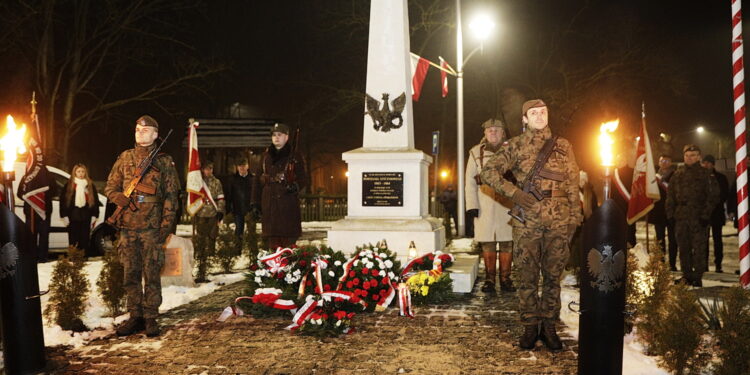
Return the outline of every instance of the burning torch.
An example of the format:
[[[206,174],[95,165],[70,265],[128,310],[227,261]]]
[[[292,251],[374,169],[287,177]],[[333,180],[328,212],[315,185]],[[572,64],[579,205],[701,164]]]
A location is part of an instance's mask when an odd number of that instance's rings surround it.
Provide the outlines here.
[[[3,155],[1,181],[3,189],[2,200],[0,207],[0,308],[1,316],[4,366],[7,374],[26,374],[41,372],[45,366],[44,345],[36,257],[36,249],[30,233],[23,223],[14,213],[13,183],[14,179],[14,164],[17,154],[25,152],[24,137],[26,126],[17,127],[12,116],[7,116],[6,131],[0,140],[0,150]]]
[[[613,164],[612,139],[611,134],[617,127],[618,121],[602,124],[599,140],[602,163],[604,170],[604,202],[583,225],[580,278],[580,298],[578,374],[622,374],[625,296],[627,250],[626,245],[627,224],[625,214],[610,197],[611,171]]]

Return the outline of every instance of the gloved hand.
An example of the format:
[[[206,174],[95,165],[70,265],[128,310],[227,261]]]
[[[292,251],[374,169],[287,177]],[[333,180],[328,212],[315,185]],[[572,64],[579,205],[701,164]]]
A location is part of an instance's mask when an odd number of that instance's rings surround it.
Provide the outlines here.
[[[478,218],[479,214],[479,209],[470,209],[466,211],[466,213],[468,218]]]
[[[296,183],[287,184],[286,187],[287,192],[291,194],[297,194],[299,191],[299,185],[295,182]]]
[[[524,209],[531,209],[537,201],[532,194],[527,193],[520,189],[517,189],[514,193],[512,197],[512,201],[520,206]]]
[[[67,217],[63,217],[61,218],[64,225],[67,226],[69,225],[69,219]]]
[[[225,215],[221,212],[217,212],[216,216],[217,220],[217,221],[221,222],[224,216]]]
[[[130,199],[127,197],[122,193],[117,193],[113,196],[112,201],[114,203],[120,207],[127,207],[130,203]]]

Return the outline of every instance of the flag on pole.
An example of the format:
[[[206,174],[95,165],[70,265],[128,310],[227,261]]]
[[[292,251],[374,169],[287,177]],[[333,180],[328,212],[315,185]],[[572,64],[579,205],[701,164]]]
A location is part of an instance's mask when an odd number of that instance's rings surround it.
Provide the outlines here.
[[[197,131],[196,129],[200,124],[192,119],[190,121],[188,138],[189,152],[188,172],[186,182],[186,189],[188,193],[187,212],[192,216],[196,214],[202,207],[206,200],[215,206],[217,206],[205,182],[202,177],[201,171],[201,167],[198,149]]]
[[[630,200],[628,201],[627,222],[631,225],[644,216],[652,209],[655,201],[660,199],[659,191],[650,143],[646,126],[645,115],[645,108],[642,112],[642,123],[637,144],[636,153],[636,164],[634,169],[632,183],[630,191]]]
[[[443,98],[447,97],[448,93],[448,86],[447,73],[450,68],[445,60],[441,57],[439,57],[441,69],[441,76],[442,96]]]
[[[37,114],[35,109],[36,105],[35,94],[33,94],[31,103],[32,107],[31,118],[32,126],[28,129],[29,133],[27,144],[28,153],[25,173],[19,182],[19,187],[16,196],[24,201],[44,220],[46,220],[47,204],[46,194],[49,189],[49,180],[48,171],[44,163],[44,157],[41,142],[40,128]]]
[[[424,83],[426,75],[428,71],[430,64],[428,60],[421,57],[411,52],[411,62],[412,84],[412,97],[413,101],[418,101],[421,94],[422,87]]]

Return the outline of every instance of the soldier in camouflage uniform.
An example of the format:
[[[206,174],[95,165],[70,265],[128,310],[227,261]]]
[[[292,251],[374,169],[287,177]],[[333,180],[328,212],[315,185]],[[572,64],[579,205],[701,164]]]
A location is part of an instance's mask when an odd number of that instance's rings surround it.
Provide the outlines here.
[[[706,268],[706,256],[708,236],[708,228],[712,212],[719,200],[719,188],[716,180],[707,169],[702,167],[699,162],[701,157],[700,149],[695,145],[690,144],[683,147],[684,164],[675,171],[670,180],[665,207],[667,219],[673,222],[676,232],[681,269],[683,276],[678,282],[700,287],[702,283],[702,275]]]
[[[540,338],[551,351],[562,350],[562,344],[556,332],[555,324],[559,317],[560,306],[561,276],[569,256],[569,243],[572,235],[582,219],[578,188],[579,169],[576,163],[571,144],[565,138],[557,138],[553,151],[544,165],[545,177],[538,176],[532,181],[544,197],[540,202],[533,195],[523,191],[521,185],[534,166],[536,158],[547,139],[552,138],[552,133],[548,126],[547,106],[541,99],[526,101],[522,106],[523,120],[528,128],[524,133],[509,140],[507,146],[502,148],[484,165],[481,175],[482,181],[507,197],[524,210],[525,224],[513,219],[513,238],[515,245],[513,261],[517,268],[520,320],[524,327],[524,332],[518,341],[522,349],[533,349]],[[502,177],[509,169],[519,182],[515,185]],[[540,273],[543,278],[541,298],[538,292]]]
[[[117,329],[117,335],[124,336],[144,330],[149,337],[158,336],[160,332],[156,319],[159,307],[162,302],[160,272],[165,260],[163,247],[170,233],[174,232],[176,212],[178,208],[178,195],[179,185],[177,173],[172,158],[163,152],[159,154],[130,197],[126,197],[123,192],[133,178],[139,164],[156,146],[154,142],[158,136],[158,122],[147,114],[136,121],[135,134],[136,146],[120,154],[108,177],[105,194],[110,201],[123,208],[123,213],[116,224],[120,229],[117,250],[124,269],[124,286],[127,297],[127,308],[131,317]],[[129,208],[131,202],[135,205],[136,211]]]
[[[220,180],[213,175],[214,163],[208,162],[201,167],[202,176],[211,196],[212,200],[207,197],[203,198],[203,204],[200,209],[196,214],[194,219],[197,231],[194,256],[198,263],[198,269],[196,282],[207,282],[206,278],[208,259],[210,256],[214,255],[216,240],[218,236],[218,228],[225,212],[225,200],[223,192],[223,188]]]

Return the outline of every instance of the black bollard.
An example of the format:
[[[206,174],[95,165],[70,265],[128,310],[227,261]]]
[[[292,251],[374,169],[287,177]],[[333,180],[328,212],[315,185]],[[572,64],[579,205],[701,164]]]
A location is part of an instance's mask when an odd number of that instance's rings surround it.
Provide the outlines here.
[[[41,372],[45,367],[44,343],[35,246],[33,244],[31,235],[21,220],[4,204],[0,204],[0,309],[2,324],[2,333],[4,365],[6,374],[33,374]],[[13,205],[12,193],[5,196],[6,201]]]
[[[607,199],[583,225],[580,280],[580,305],[578,371],[579,375],[595,374],[599,375],[622,374],[626,270],[627,250],[626,246],[627,224],[624,213],[612,199]]]

